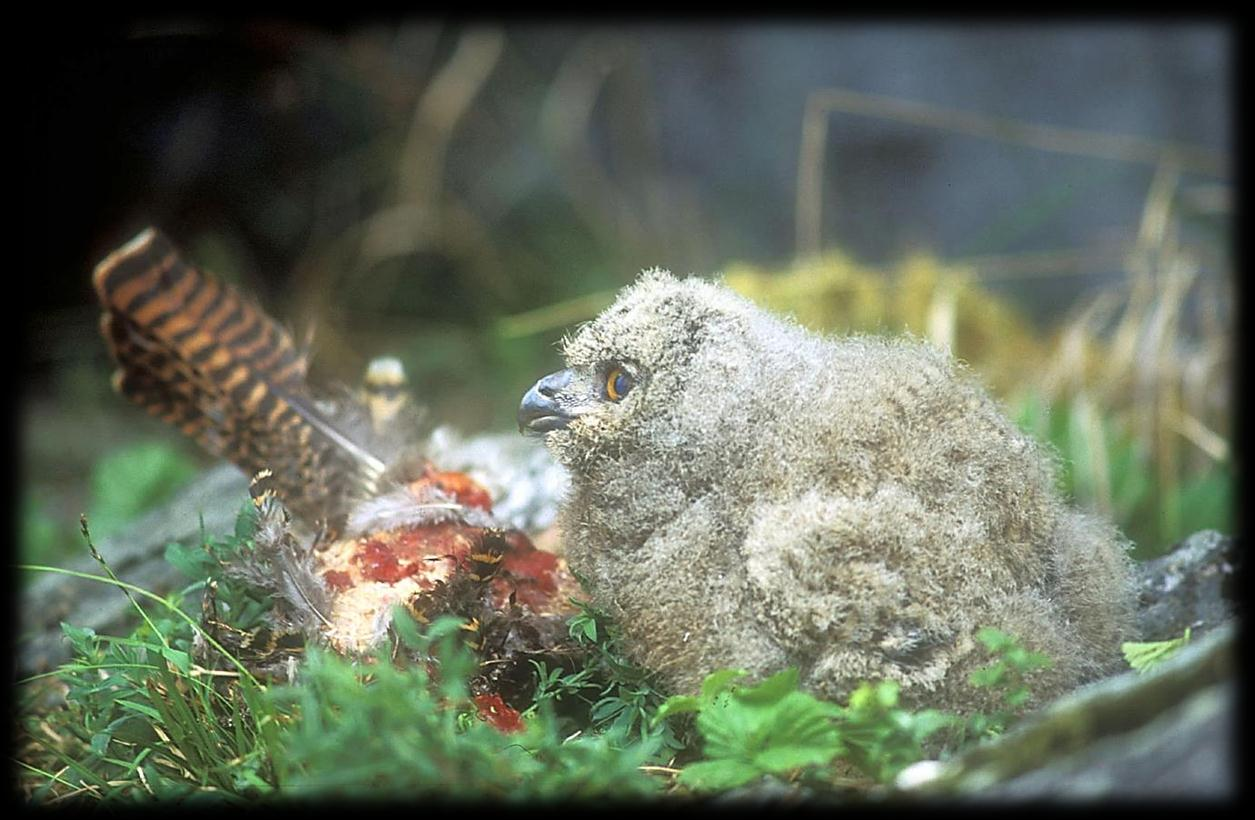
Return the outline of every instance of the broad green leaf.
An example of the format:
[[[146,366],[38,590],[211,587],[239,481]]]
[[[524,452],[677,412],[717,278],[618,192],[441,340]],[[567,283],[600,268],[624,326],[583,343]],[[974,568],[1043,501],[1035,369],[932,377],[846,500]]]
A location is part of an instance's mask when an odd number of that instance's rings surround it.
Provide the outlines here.
[[[106,732],[102,732],[93,735],[90,741],[90,747],[93,752],[99,756],[103,756],[107,753],[108,747],[112,737],[110,733]]]
[[[917,740],[921,740],[941,729],[954,725],[959,719],[955,716],[933,709],[926,709],[916,713],[912,717],[912,733]]]
[[[1175,655],[1190,640],[1190,628],[1187,627],[1182,637],[1165,641],[1149,642],[1125,642],[1120,646],[1128,664],[1141,674]]]
[[[623,700],[617,697],[606,697],[595,703],[590,712],[590,717],[596,722],[600,722],[606,720],[625,709],[626,705]]]
[[[150,719],[155,722],[161,719],[160,712],[148,705],[129,700],[120,699],[115,702],[123,708],[140,714]]]
[[[190,673],[191,661],[189,653],[169,647],[163,647],[161,651],[162,656],[171,663],[182,673],[186,675]]]
[[[403,606],[393,606],[393,625],[398,636],[406,647],[413,649],[418,649],[424,645],[424,641],[413,618]]]
[[[215,573],[218,569],[218,565],[209,551],[199,544],[192,546],[184,545],[177,542],[171,542],[165,548],[165,560],[189,578],[196,580],[201,580]]]
[[[1014,645],[1014,639],[1005,633],[992,627],[986,627],[979,630],[976,634],[977,639],[991,652],[998,652]]]
[[[195,463],[180,451],[164,443],[144,442],[113,451],[101,459],[93,469],[90,481],[91,489],[90,516],[94,536],[100,537],[110,533],[148,508],[162,501],[197,472]]]
[[[234,538],[238,541],[244,542],[250,540],[256,530],[258,518],[258,511],[251,499],[244,502],[236,518],[234,529]]]
[[[96,631],[88,627],[78,627],[61,621],[60,627],[63,633],[69,641],[75,652],[81,655],[88,656],[95,650]]]
[[[749,758],[760,749],[767,730],[761,720],[756,720],[745,708],[739,708],[725,697],[722,701],[702,707],[695,724],[705,739],[704,753],[710,758],[733,757]]]
[[[756,754],[752,762],[763,771],[778,774],[811,765],[826,765],[843,749],[836,737],[834,731],[831,743],[826,745],[773,747]]]
[[[1000,661],[989,666],[980,668],[969,673],[969,682],[976,687],[987,687],[995,685],[1001,681],[1006,673],[1005,664]]]
[[[685,695],[676,695],[667,699],[659,709],[654,718],[655,725],[667,717],[678,714],[698,711],[701,705],[698,697]]]
[[[759,768],[748,762],[727,759],[696,762],[685,767],[677,778],[678,782],[697,790],[709,791],[730,789],[747,783],[764,774]]]
[[[882,681],[877,684],[867,683],[860,684],[849,697],[849,709],[854,710],[869,710],[891,708],[897,704],[899,695],[899,684],[893,681]]]
[[[737,699],[744,703],[751,704],[766,704],[776,702],[798,689],[799,674],[797,667],[791,667],[767,678],[754,686],[741,688],[736,695]]]
[[[748,674],[747,670],[737,669],[722,669],[711,673],[704,680],[701,687],[700,696],[703,702],[709,703],[719,694],[725,691],[733,681]]]

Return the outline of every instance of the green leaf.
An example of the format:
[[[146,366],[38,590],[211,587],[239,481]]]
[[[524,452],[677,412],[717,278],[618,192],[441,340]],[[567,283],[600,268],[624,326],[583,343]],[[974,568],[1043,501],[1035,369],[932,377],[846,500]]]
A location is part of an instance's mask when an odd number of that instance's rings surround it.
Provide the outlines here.
[[[393,626],[398,636],[404,645],[411,649],[419,649],[425,645],[423,637],[420,633],[417,624],[407,610],[403,606],[397,605],[393,607]]]
[[[746,670],[729,668],[715,671],[708,675],[704,680],[701,688],[700,697],[703,702],[709,703],[718,695],[730,687],[733,681],[748,674]]]
[[[764,773],[756,766],[747,762],[735,760],[712,760],[693,763],[685,767],[677,777],[678,782],[696,790],[708,791],[729,789],[746,784]]]
[[[654,725],[673,715],[699,711],[701,703],[697,697],[685,695],[675,695],[666,700],[659,709],[654,718]]]
[[[162,656],[173,665],[182,673],[186,675],[190,673],[191,665],[191,659],[189,653],[169,647],[162,647],[161,652]]]
[[[1006,671],[1005,664],[998,662],[989,666],[980,668],[973,671],[969,674],[969,682],[976,687],[988,687],[993,686],[1002,681]]]
[[[848,705],[851,710],[864,710],[872,707],[875,702],[875,696],[873,686],[870,682],[864,682],[857,686],[847,699]]]
[[[1005,703],[1012,708],[1016,708],[1027,703],[1031,696],[1030,690],[1025,687],[1021,687],[1006,694],[1004,698]]]
[[[114,531],[140,513],[164,500],[196,473],[196,464],[179,450],[160,442],[144,442],[115,450],[104,457],[95,465],[90,479],[91,499],[88,510],[94,534],[99,537]]]
[[[621,698],[615,697],[606,697],[595,703],[590,712],[590,718],[595,722],[601,722],[609,719],[625,709],[627,705]]]
[[[133,701],[119,698],[116,702],[119,706],[129,711],[137,713],[155,722],[161,719],[160,712],[150,706]]]
[[[436,619],[426,627],[425,632],[426,640],[433,642],[459,635],[467,622],[467,618],[451,615],[445,615]]]
[[[797,667],[791,667],[767,678],[755,686],[743,689],[738,692],[738,699],[745,703],[767,704],[778,701],[790,693],[795,692],[798,687],[799,674]]]
[[[840,737],[833,720],[843,714],[841,708],[797,689],[798,674],[796,669],[787,669],[753,686],[730,689],[731,683],[744,674],[737,670],[721,670],[708,676],[703,683],[702,697],[672,698],[666,714],[698,710],[696,726],[703,736],[706,761],[686,768],[685,773],[697,766],[695,773],[682,777],[682,781],[708,788],[725,788],[747,782],[754,774],[783,773],[807,766],[828,764],[841,750]]]
[[[61,621],[60,628],[77,654],[89,657],[95,649],[96,633],[90,627],[78,627]]]
[[[754,720],[755,716],[744,708],[736,708],[725,693],[712,703],[704,706],[698,714],[695,724],[705,739],[704,753],[708,758],[749,758],[761,748],[764,729],[761,720]]]
[[[939,730],[955,725],[960,720],[956,716],[933,709],[926,709],[914,714],[911,723],[911,730],[916,740],[922,740]]]
[[[106,732],[102,732],[93,735],[90,741],[90,747],[93,752],[101,757],[107,754],[108,746],[112,738],[111,733]]]
[[[995,653],[1009,648],[1015,645],[1015,639],[1003,632],[991,627],[983,627],[976,634],[976,638],[990,651]]]
[[[239,542],[250,541],[257,527],[258,517],[257,509],[250,499],[243,502],[240,511],[237,515],[233,533],[234,539]]]
[[[189,578],[196,580],[201,580],[215,574],[218,569],[218,565],[209,551],[200,545],[190,546],[173,541],[166,546],[164,555],[165,560]]]
[[[897,706],[899,701],[900,685],[897,681],[886,680],[878,683],[874,689],[876,700],[876,705],[882,709],[891,709]]]
[[[799,746],[774,747],[763,751],[754,756],[753,763],[764,772],[782,774],[811,765],[826,765],[842,751],[842,746],[834,740],[831,745],[805,747]]]
[[[1120,646],[1128,664],[1140,673],[1144,673],[1178,653],[1182,647],[1188,643],[1191,632],[1188,626],[1180,638],[1154,642],[1125,642]]]

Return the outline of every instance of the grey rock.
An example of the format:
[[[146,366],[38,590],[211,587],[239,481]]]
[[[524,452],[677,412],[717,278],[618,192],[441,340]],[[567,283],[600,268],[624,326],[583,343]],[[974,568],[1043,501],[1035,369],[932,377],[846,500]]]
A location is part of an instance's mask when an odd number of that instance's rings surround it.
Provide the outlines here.
[[[236,467],[223,463],[203,473],[161,507],[146,514],[112,536],[94,540],[97,549],[119,579],[163,596],[191,581],[163,558],[169,543],[198,544],[202,529],[209,537],[232,532],[237,514],[248,498],[248,481]],[[110,584],[48,572],[20,588],[20,624],[17,665],[21,675],[43,671],[68,659],[68,650],[58,625],[63,622],[105,633],[116,633],[136,612],[122,591]],[[84,547],[82,555],[66,564],[65,569],[101,576],[105,573]]]
[[[1239,552],[1234,538],[1209,529],[1190,535],[1168,554],[1140,565],[1137,570],[1137,628],[1143,642],[1179,638],[1188,626],[1197,637],[1227,620],[1236,614],[1236,576]]]
[[[991,798],[1088,800],[1109,799],[1136,801],[1151,799],[1227,799],[1234,796],[1233,743],[1236,692],[1233,680],[1205,688],[1138,730],[1096,743],[1080,752],[987,790],[982,796]]]
[[[903,793],[919,796],[988,800],[1048,799],[1063,802],[1105,800],[1142,802],[1148,799],[1205,800],[1228,799],[1235,795],[1233,728],[1236,724],[1235,679],[1236,625],[1230,621],[1185,647],[1179,654],[1142,675],[1133,671],[1086,687],[1060,699],[1004,735],[930,769],[928,778],[904,777],[899,782],[914,781]]]

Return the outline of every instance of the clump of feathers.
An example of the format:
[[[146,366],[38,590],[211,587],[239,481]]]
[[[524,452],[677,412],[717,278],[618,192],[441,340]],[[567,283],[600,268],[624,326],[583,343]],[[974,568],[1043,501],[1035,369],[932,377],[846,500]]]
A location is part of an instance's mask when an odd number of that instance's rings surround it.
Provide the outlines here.
[[[454,522],[473,527],[491,528],[501,526],[501,519],[493,513],[460,504],[454,496],[435,487],[424,487],[415,492],[402,484],[375,497],[362,501],[351,510],[347,520],[346,533],[347,537],[359,537],[368,533],[382,530]]]
[[[255,498],[257,525],[253,538],[254,545],[235,559],[224,564],[222,570],[225,576],[272,595],[275,603],[267,618],[276,631],[290,633],[300,632],[312,636],[317,635],[328,623],[328,615],[331,611],[331,595],[319,570],[314,552],[296,537],[290,516],[280,501],[272,493]]]
[[[566,471],[544,450],[510,433],[488,433],[466,438],[451,426],[442,425],[433,429],[422,450],[431,461],[446,470],[462,472],[489,491],[493,499],[493,514],[510,526],[528,533],[540,533],[554,523],[559,501],[566,493],[568,481]]]
[[[718,667],[741,667],[760,677],[787,666],[799,666],[803,685],[827,697],[844,698],[862,679],[898,680],[905,703],[968,713],[996,706],[968,683],[968,673],[989,661],[974,634],[985,625],[1013,634],[1054,661],[1032,680],[1036,703],[1119,666],[1119,644],[1132,620],[1127,543],[1111,524],[1072,509],[1061,499],[1053,456],[1010,422],[970,373],[945,353],[912,338],[823,337],[763,310],[723,286],[649,270],[597,318],[563,343],[570,382],[546,394],[572,421],[544,434],[549,449],[570,472],[571,489],[559,517],[570,567],[589,584],[595,603],[614,614],[637,661],[657,671],[675,692],[695,692],[705,674]],[[606,383],[625,369],[633,387],[615,400]]]

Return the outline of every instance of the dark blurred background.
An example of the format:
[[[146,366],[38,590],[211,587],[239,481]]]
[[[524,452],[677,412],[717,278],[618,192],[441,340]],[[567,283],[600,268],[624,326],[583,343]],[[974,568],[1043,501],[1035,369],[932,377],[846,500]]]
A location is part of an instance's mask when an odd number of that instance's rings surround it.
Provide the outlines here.
[[[555,340],[644,268],[659,265],[679,272],[718,273],[733,263],[783,271],[799,258],[835,248],[866,266],[885,266],[918,252],[998,272],[997,260],[1014,259],[1015,276],[988,276],[985,287],[1044,329],[1129,272],[1125,242],[1145,229],[1152,182],[1170,176],[1175,244],[1189,247],[1200,279],[1228,278],[1233,42],[1223,23],[927,24],[531,25],[389,20],[329,28],[277,21],[227,25],[163,18],[73,33],[32,72],[23,123],[29,138],[24,205],[33,215],[20,241],[37,250],[24,320],[22,439],[25,511],[47,527],[87,504],[87,476],[105,455],[128,442],[160,438],[200,465],[204,457],[107,390],[108,365],[88,277],[95,261],[149,223],[161,227],[199,264],[242,285],[299,334],[315,327],[314,379],[354,382],[372,355],[401,356],[432,415],[470,430],[510,427],[518,398],[533,380],[557,366]]]

